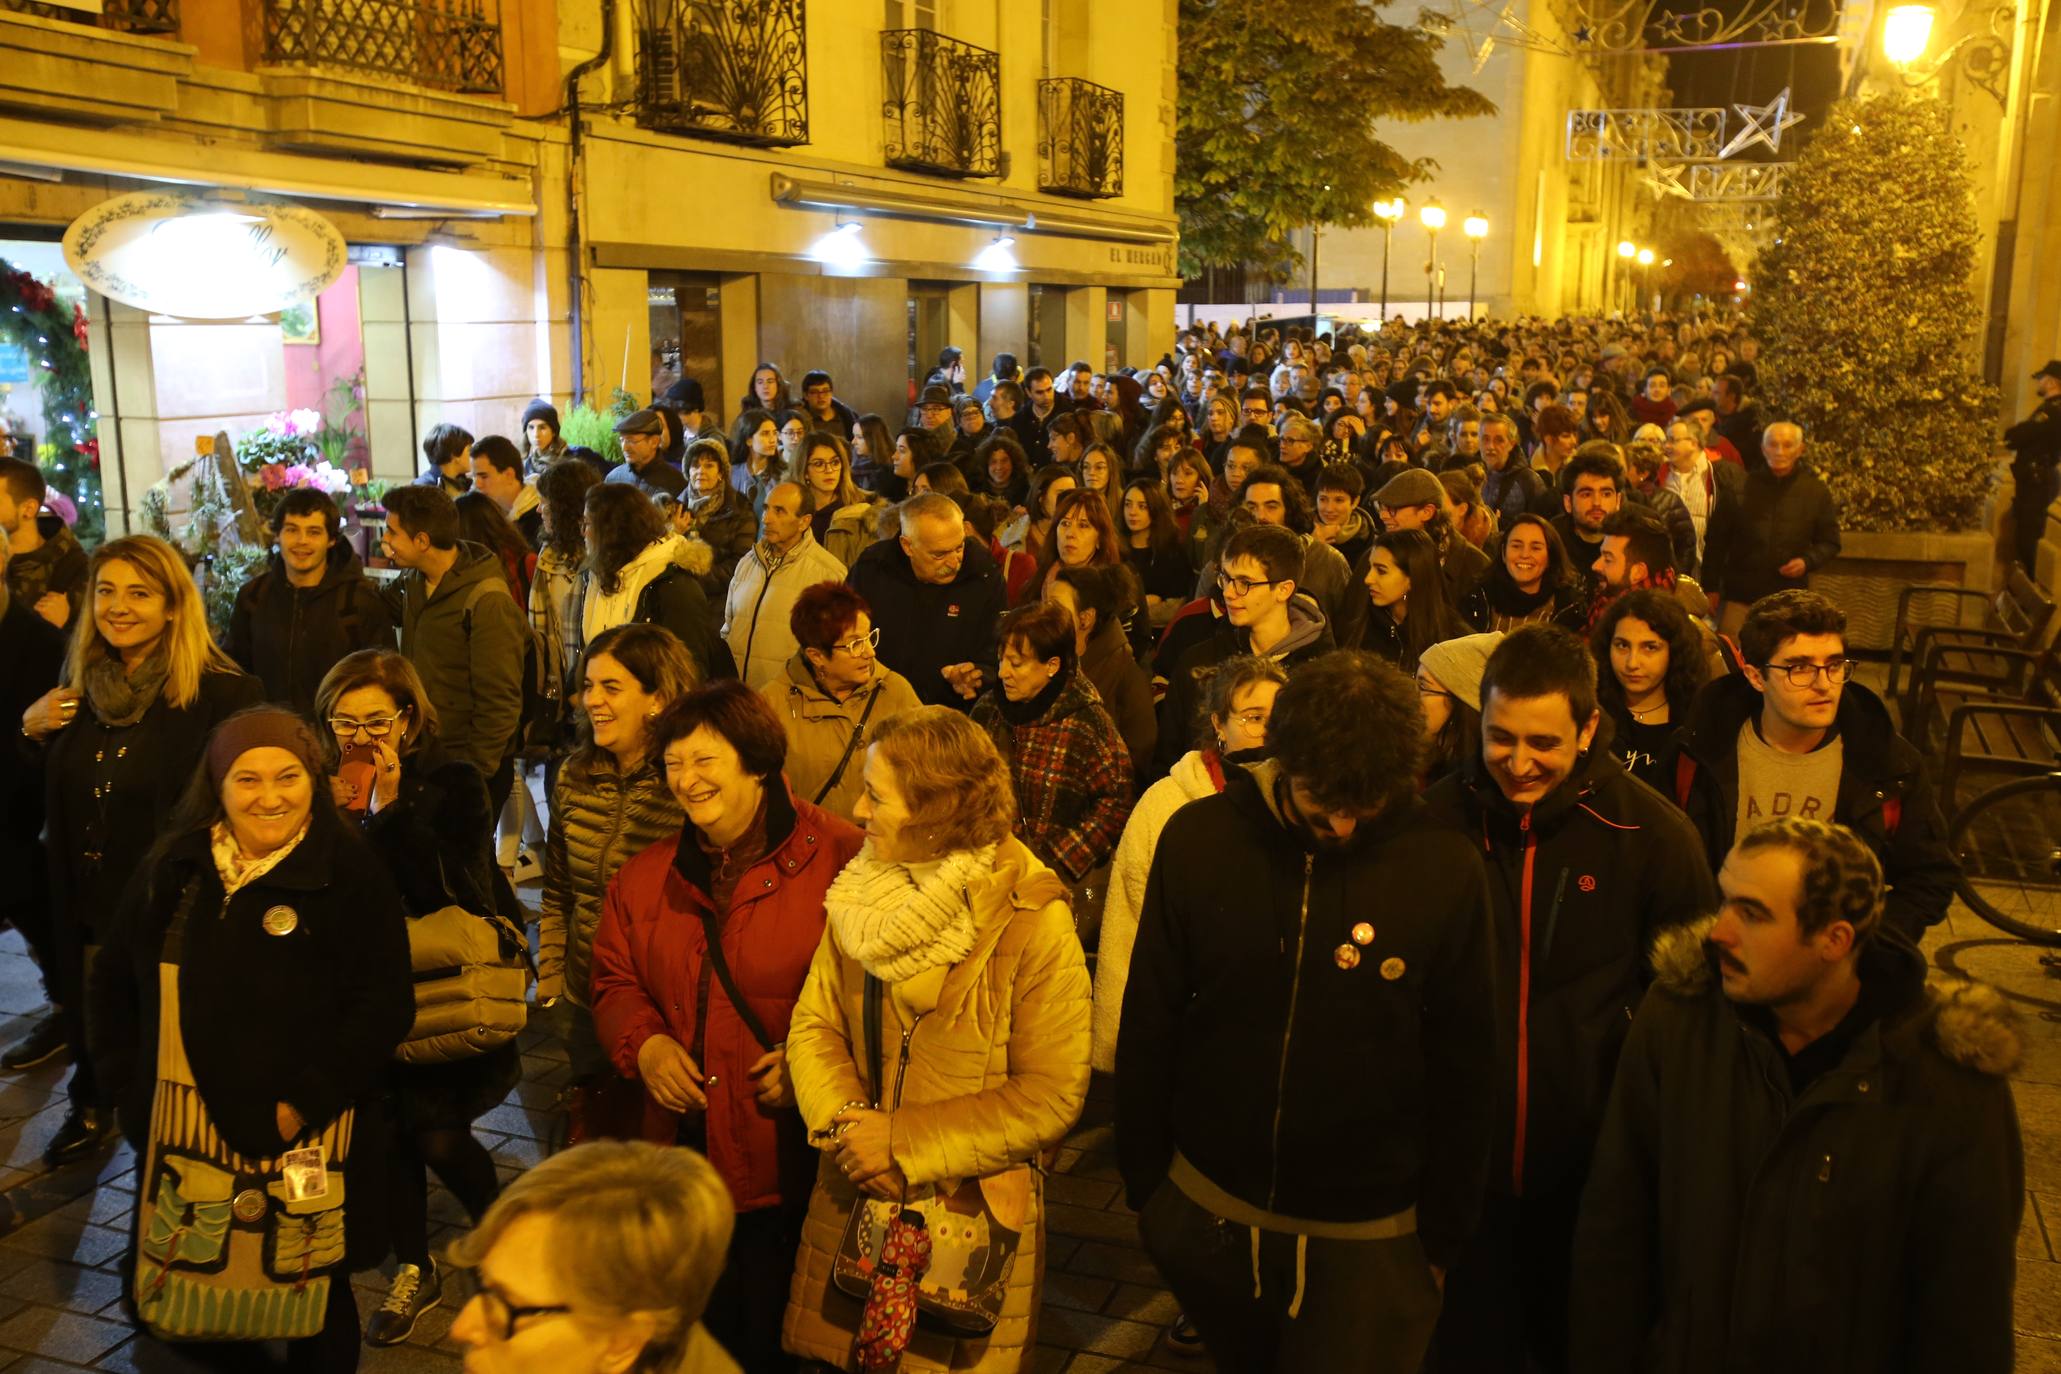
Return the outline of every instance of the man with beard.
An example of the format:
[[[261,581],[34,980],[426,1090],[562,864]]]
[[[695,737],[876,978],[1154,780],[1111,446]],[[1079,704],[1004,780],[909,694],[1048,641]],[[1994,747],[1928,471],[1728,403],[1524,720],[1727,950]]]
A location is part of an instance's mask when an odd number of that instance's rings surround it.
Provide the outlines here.
[[[1597,708],[1595,663],[1583,641],[1556,625],[1531,625],[1507,635],[1490,656],[1481,680],[1482,752],[1426,794],[1427,810],[1455,835],[1486,851],[1493,905],[1499,1039],[1493,1076],[1496,1120],[1484,1217],[1450,1280],[1429,1368],[1436,1374],[1566,1369],[1567,1273],[1578,1204],[1619,1044],[1650,975],[1646,955],[1658,931],[1700,918],[1715,902],[1715,889],[1692,827],[1664,798],[1626,774],[1609,747],[1609,724]]]
[[[1164,829],[1148,877],[1118,1035],[1116,1137],[1120,1170],[1145,1243],[1220,1369],[1415,1374],[1437,1317],[1444,1274],[1474,1229],[1488,1147],[1494,1031],[1486,885],[1473,839],[1431,826],[1412,792],[1424,731],[1414,683],[1369,653],[1335,652],[1312,662],[1279,691],[1266,731],[1268,762],[1231,770],[1223,792],[1185,805]]]

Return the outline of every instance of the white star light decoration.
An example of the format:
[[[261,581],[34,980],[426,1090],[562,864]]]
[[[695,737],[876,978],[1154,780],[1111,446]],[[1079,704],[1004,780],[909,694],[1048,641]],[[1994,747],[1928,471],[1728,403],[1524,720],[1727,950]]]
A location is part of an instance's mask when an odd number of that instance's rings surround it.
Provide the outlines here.
[[[1724,145],[1719,154],[1719,159],[1727,159],[1757,143],[1765,145],[1771,152],[1779,152],[1781,136],[1786,129],[1801,121],[1805,116],[1789,111],[1790,89],[1785,87],[1774,101],[1764,105],[1735,104],[1733,108],[1743,120],[1743,127]]]
[[[1447,0],[1442,8],[1431,12],[1426,16],[1432,26],[1447,33],[1457,33],[1471,60],[1473,73],[1479,74],[1493,53],[1499,39],[1509,47],[1570,55],[1563,46],[1531,25],[1517,13],[1517,0],[1504,0],[1499,11],[1489,12],[1496,0]]]

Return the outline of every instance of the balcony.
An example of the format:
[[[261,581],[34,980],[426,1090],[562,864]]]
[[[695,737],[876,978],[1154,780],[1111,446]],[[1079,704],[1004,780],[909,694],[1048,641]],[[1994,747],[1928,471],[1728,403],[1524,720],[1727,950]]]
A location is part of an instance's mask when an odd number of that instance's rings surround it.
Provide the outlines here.
[[[0,0],[0,11],[23,14],[137,35],[170,36],[179,34],[179,0],[105,0],[99,13],[66,5],[43,2],[39,0]]]
[[[639,0],[638,121],[644,128],[759,146],[789,146],[808,142],[804,0]]]
[[[496,0],[263,0],[265,59],[270,64],[346,69],[429,89],[465,94],[499,95],[504,87],[502,41]]]
[[[999,176],[999,54],[925,29],[901,29],[882,31],[885,135],[885,160],[889,165],[956,178]]]
[[[1120,197],[1123,181],[1123,95],[1116,90],[1075,77],[1039,81],[1039,113],[1038,170],[1041,191],[1090,199]]]

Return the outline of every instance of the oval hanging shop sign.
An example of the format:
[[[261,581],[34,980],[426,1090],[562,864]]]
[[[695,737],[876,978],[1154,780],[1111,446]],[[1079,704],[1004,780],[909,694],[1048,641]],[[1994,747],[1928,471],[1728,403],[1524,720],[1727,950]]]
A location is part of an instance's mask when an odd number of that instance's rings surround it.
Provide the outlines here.
[[[298,205],[222,203],[162,192],[138,192],[100,203],[75,220],[64,235],[63,248],[69,268],[89,287],[121,302],[156,314],[195,319],[238,319],[275,312],[311,299],[336,280],[347,263],[347,247],[337,228],[321,215]]]

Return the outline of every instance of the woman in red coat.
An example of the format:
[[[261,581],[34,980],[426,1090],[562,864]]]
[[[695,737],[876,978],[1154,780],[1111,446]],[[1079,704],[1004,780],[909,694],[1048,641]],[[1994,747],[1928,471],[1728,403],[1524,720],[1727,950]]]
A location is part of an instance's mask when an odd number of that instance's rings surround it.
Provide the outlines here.
[[[824,929],[824,893],[863,840],[854,826],[792,795],[782,775],[787,735],[763,698],[733,679],[685,695],[659,719],[651,733],[663,753],[667,782],[688,819],[677,838],[659,841],[622,867],[607,891],[593,948],[592,1002],[597,1032],[619,1073],[642,1081],[646,1091],[646,1138],[703,1149],[729,1187],[738,1213],[729,1259],[704,1320],[746,1371],[781,1370],[780,1323],[817,1161],[796,1111],[783,1053],[789,1020]]]

